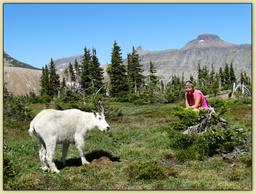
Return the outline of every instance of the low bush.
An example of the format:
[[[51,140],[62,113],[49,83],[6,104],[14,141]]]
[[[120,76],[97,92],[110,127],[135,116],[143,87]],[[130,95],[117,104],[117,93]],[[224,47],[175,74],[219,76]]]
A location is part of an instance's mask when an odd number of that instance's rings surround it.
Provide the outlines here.
[[[127,169],[128,174],[129,178],[134,179],[146,180],[157,179],[162,179],[166,177],[165,173],[163,168],[156,163],[158,162],[152,161],[147,161],[149,162],[145,162],[135,163],[131,164]]]
[[[248,135],[247,130],[226,124],[223,126],[219,124],[220,118],[220,114],[213,114],[210,120],[208,125],[202,133],[198,133],[193,135],[182,134],[180,131],[197,124],[201,122],[206,116],[206,112],[199,112],[199,114],[191,110],[180,109],[174,114],[180,119],[171,123],[171,127],[168,131],[170,140],[170,147],[177,149],[181,149],[176,156],[178,161],[184,161],[192,159],[204,159],[204,157],[212,156],[219,153],[228,153],[232,152],[236,148],[246,150],[248,146],[245,142],[248,142]],[[222,101],[215,101],[219,108],[226,108],[226,103]]]
[[[16,97],[11,95],[4,99],[4,108],[3,112],[4,116],[4,119],[10,119],[16,121],[27,121],[31,119],[32,117],[32,112],[30,108],[29,107],[29,103],[26,97]]]
[[[213,99],[209,100],[209,102],[210,106],[214,108],[215,112],[219,113],[217,114],[219,115],[223,115],[230,112],[231,104],[232,106],[233,102],[232,100],[215,99],[214,99]]]
[[[185,149],[192,145],[195,140],[195,138],[196,137],[192,136],[185,135],[181,133],[174,130],[170,130],[168,136],[169,134],[170,142],[170,147],[178,149]]]

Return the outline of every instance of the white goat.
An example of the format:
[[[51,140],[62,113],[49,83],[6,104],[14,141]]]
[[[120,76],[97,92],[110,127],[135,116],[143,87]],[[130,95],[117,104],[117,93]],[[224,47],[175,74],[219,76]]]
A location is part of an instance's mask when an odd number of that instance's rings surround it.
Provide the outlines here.
[[[94,112],[84,112],[77,109],[72,109],[60,111],[61,110],[48,109],[44,110],[37,114],[30,124],[29,132],[31,136],[35,136],[38,138],[40,147],[39,152],[39,157],[42,164],[42,168],[44,171],[49,170],[53,172],[59,173],[60,172],[53,161],[54,156],[55,152],[56,144],[59,143],[63,145],[62,153],[62,157],[61,159],[64,165],[68,149],[70,143],[74,143],[79,152],[81,159],[83,165],[89,163],[86,159],[83,151],[84,143],[84,138],[87,132],[94,128],[97,128],[102,131],[106,131],[110,129],[110,125],[106,122],[104,114],[104,109],[101,102],[99,102],[98,107],[98,113]]]

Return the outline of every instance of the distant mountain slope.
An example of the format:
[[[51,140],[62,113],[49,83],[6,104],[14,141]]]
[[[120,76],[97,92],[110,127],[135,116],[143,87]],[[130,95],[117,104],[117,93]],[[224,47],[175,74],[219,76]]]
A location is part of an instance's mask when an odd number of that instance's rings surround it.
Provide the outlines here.
[[[9,55],[5,52],[3,53],[4,65],[4,66],[13,67],[18,67],[32,69],[37,69],[38,71],[38,68],[34,67],[33,66],[22,62],[15,59]]]
[[[39,94],[40,88],[40,84],[41,70],[40,70],[36,68],[31,65],[21,62],[15,59],[9,55],[5,53],[4,54],[4,81],[9,92],[13,94],[14,95],[25,95],[31,93],[29,92],[34,92],[35,94]]]
[[[199,64],[208,66],[210,69],[212,64],[215,70],[219,70],[219,67],[224,67],[225,63],[232,63],[237,75],[242,71],[246,71],[247,75],[251,76],[252,63],[251,58],[252,52],[250,44],[239,45],[222,40],[219,36],[212,34],[202,34],[185,44],[181,49],[171,49],[159,51],[152,51],[142,50],[142,48],[136,49],[140,57],[140,62],[142,65],[144,70],[144,74],[148,74],[149,70],[149,64],[151,60],[155,64],[158,76],[160,76],[164,81],[168,81],[172,75],[176,75],[181,76],[183,72],[186,80],[190,75],[197,76],[197,65]],[[69,63],[73,63],[76,58],[79,63],[82,59],[82,55],[79,55],[62,59],[60,59],[55,61],[59,74],[66,68],[67,68]],[[126,63],[126,58],[123,62]],[[102,66],[106,69],[106,67]]]
[[[9,92],[13,94],[13,95],[20,96],[28,94],[31,92],[36,93],[34,94],[39,94],[40,88],[40,84],[41,70],[35,70],[26,68],[16,67],[4,67],[4,81]]]

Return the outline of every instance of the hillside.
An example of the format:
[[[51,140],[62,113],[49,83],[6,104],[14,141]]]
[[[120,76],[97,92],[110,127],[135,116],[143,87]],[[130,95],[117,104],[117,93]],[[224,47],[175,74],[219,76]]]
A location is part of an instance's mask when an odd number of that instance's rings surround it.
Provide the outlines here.
[[[15,59],[6,53],[4,51],[3,55],[4,69],[4,81],[9,92],[13,94],[14,95],[25,95],[31,93],[29,92],[34,92],[35,94],[39,94],[40,88],[40,84],[41,70],[28,64],[22,62],[16,59]]]
[[[14,95],[25,95],[31,93],[29,92],[34,92],[35,94],[39,94],[40,88],[40,84],[41,70],[37,70],[25,68],[17,67],[6,67],[5,65],[4,70],[4,81],[9,92],[13,94]]]
[[[208,66],[210,68],[212,64],[216,70],[228,63],[228,64],[232,63],[235,70],[239,75],[241,71],[245,71],[251,77],[251,67],[252,63],[251,58],[251,45],[247,44],[239,45],[222,40],[219,36],[211,34],[202,34],[185,44],[181,49],[171,49],[159,51],[153,51],[143,50],[141,47],[137,49],[137,51],[140,57],[140,61],[142,65],[144,70],[144,74],[148,74],[149,68],[149,62],[152,61],[156,65],[157,73],[163,80],[168,81],[170,76],[175,74],[181,76],[183,72],[186,79],[191,75],[196,76],[196,72],[197,66],[199,64]],[[59,73],[63,72],[70,62],[73,63],[76,58],[80,63],[82,59],[82,55],[76,55],[78,56],[69,57],[61,59],[55,60],[56,66]],[[105,65],[103,63],[102,66],[106,69]],[[126,59],[124,59],[124,63],[126,63]]]
[[[18,67],[32,69],[38,70],[38,68],[34,67],[31,65],[27,64],[15,59],[5,52],[3,53],[4,65],[6,67]]]

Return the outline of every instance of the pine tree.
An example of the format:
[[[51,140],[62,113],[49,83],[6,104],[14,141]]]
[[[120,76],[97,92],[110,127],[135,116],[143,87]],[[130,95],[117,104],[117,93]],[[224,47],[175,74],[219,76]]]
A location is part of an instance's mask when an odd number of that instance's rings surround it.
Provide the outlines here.
[[[169,102],[173,102],[184,99],[184,93],[183,86],[184,84],[178,76],[174,75],[171,77],[171,81],[167,83],[166,90],[166,96]]]
[[[225,84],[225,78],[224,73],[221,67],[220,66],[219,71],[220,85],[221,85],[220,89],[224,88]]]
[[[230,86],[230,70],[228,65],[226,62],[224,70],[224,89],[228,89]]]
[[[103,87],[103,75],[104,71],[103,70],[100,66],[99,60],[98,59],[96,55],[96,49],[92,49],[92,54],[91,69],[90,73],[91,81],[91,90],[93,94]],[[103,91],[102,89],[101,91]]]
[[[49,90],[50,88],[49,83],[50,85],[49,80],[49,71],[47,65],[44,65],[46,66],[42,68],[42,74],[40,80],[40,92],[41,96],[48,95],[49,95]]]
[[[81,71],[80,84],[83,91],[85,95],[86,95],[90,94],[90,90],[89,90],[91,86],[90,69],[91,57],[90,50],[85,47],[84,52],[83,59],[81,67]]]
[[[218,93],[220,89],[219,87],[220,83],[220,77],[218,73],[215,73],[214,76],[212,85],[211,90],[212,88],[212,93],[216,96]]]
[[[42,74],[40,78],[40,92],[41,96],[46,94],[45,83],[45,69],[43,66],[42,70]]]
[[[230,67],[230,71],[229,72],[230,76],[229,74],[230,80],[230,84],[236,83],[236,78],[233,67],[233,65],[231,62]]]
[[[117,43],[116,40],[113,45],[113,47],[111,57],[111,63],[108,67],[107,70],[107,72],[110,78],[110,95],[115,96],[121,96],[127,94],[128,90],[128,87],[127,78],[125,66],[122,64],[121,49]]]
[[[195,79],[194,79],[193,75],[190,75],[190,76],[189,80],[194,83]]]
[[[198,86],[201,87],[202,85],[202,79],[203,79],[202,75],[203,77],[202,72],[201,65],[199,64],[198,63],[197,70],[198,74],[197,72],[198,76],[197,80],[198,82]]]
[[[73,82],[76,82],[76,79],[74,69],[72,64],[70,62],[69,65],[68,70],[69,68],[68,73],[69,71],[69,76],[71,84],[71,91],[73,88]]]
[[[133,61],[132,56],[130,53],[127,55],[127,76],[129,88],[129,91],[132,93],[134,93],[134,88],[135,86],[133,76],[133,63],[132,65]]]
[[[128,59],[127,72],[129,84],[131,90],[129,90],[133,93],[137,93],[141,88],[143,84],[143,81],[144,77],[142,74],[143,71],[141,66],[139,62],[139,56],[136,51],[134,47],[132,49],[132,53],[130,54],[128,54]]]
[[[56,73],[56,69],[55,64],[52,58],[51,60],[49,70],[49,96],[51,96],[52,97],[57,95],[60,87],[59,75]]]
[[[157,84],[158,86],[159,81],[158,77],[155,75],[157,72],[157,71],[153,63],[151,62],[153,61],[150,61],[149,76],[149,87],[150,93],[153,93],[157,88]]]
[[[78,62],[77,59],[75,59],[74,66],[75,73],[76,81],[78,81],[80,77],[80,67]]]
[[[60,91],[61,93],[65,93],[66,89],[66,81],[65,77],[63,77],[60,85]]]

